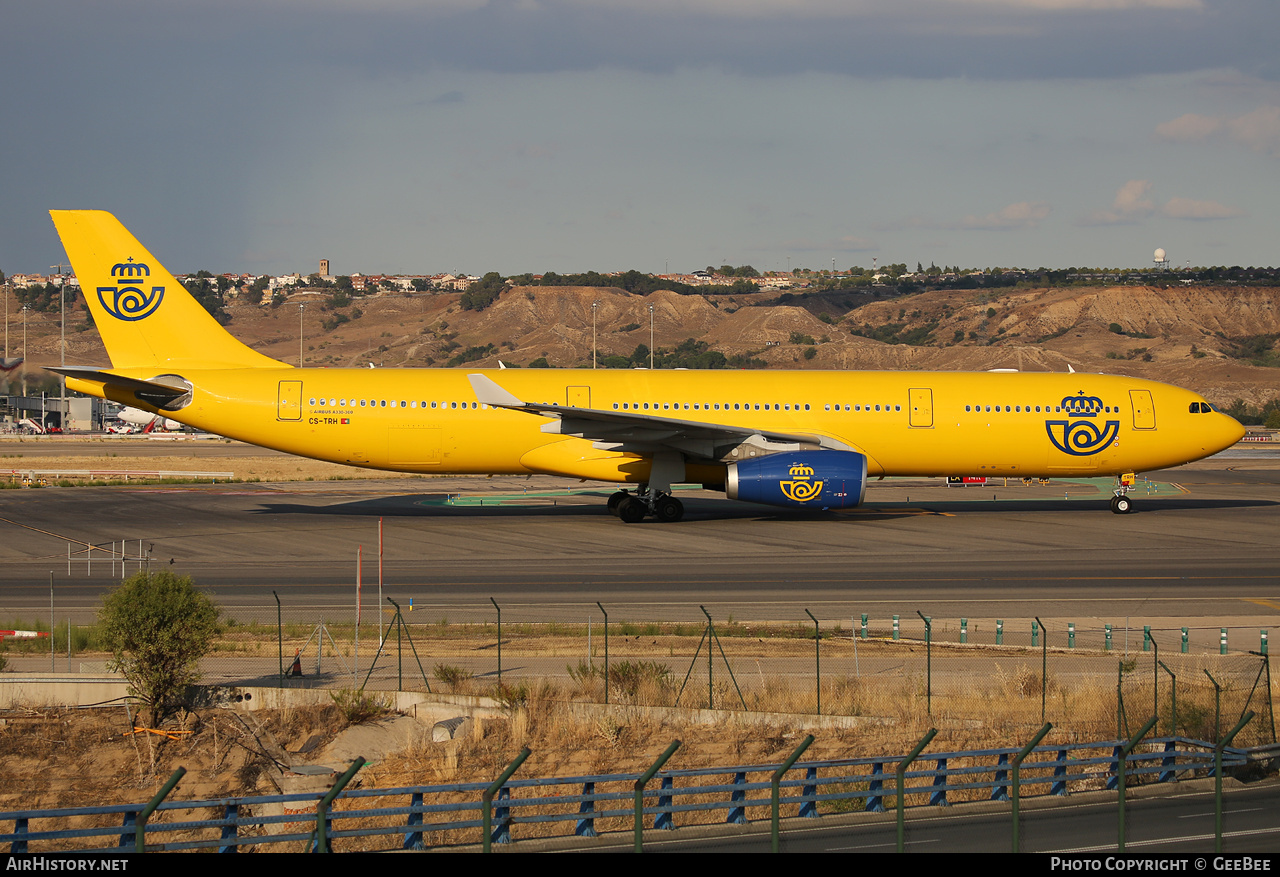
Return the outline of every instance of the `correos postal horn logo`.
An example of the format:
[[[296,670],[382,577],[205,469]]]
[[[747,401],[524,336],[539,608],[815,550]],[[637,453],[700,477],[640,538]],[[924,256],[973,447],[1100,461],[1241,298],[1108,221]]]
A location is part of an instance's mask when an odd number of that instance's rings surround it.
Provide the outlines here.
[[[793,480],[781,481],[780,487],[785,496],[790,500],[797,503],[809,501],[820,495],[824,484],[823,480],[813,481],[814,471],[811,467],[804,465],[792,465],[788,471]]]
[[[126,321],[136,321],[148,317],[158,309],[163,298],[164,286],[152,286],[150,293],[145,292],[142,285],[150,274],[149,266],[144,263],[135,263],[131,256],[126,262],[118,263],[112,267],[112,278],[117,280],[120,286],[101,286],[97,288],[98,297],[105,310],[113,317]]]
[[[1046,420],[1046,430],[1051,441],[1058,450],[1074,456],[1090,456],[1099,453],[1111,444],[1117,437],[1120,425],[1118,420],[1107,420],[1100,425],[1095,419],[1104,409],[1103,401],[1098,397],[1086,396],[1082,390],[1077,396],[1063,397],[1060,408],[1073,420]]]

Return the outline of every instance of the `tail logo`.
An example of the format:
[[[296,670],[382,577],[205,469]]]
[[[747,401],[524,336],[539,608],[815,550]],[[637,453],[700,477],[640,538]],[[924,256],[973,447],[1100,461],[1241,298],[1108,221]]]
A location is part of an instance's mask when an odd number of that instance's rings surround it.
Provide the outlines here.
[[[1099,423],[1091,419],[1046,420],[1046,430],[1051,441],[1058,450],[1073,456],[1091,456],[1099,453],[1111,444],[1118,436],[1120,421],[1110,420]],[[1072,418],[1095,418],[1104,408],[1102,401],[1099,397],[1086,397],[1082,391],[1077,397],[1064,397],[1061,403],[1062,410]]]
[[[150,274],[149,266],[144,263],[135,263],[131,257],[125,262],[115,264],[112,268],[112,278],[118,280],[120,286],[101,286],[96,289],[103,308],[112,316],[122,321],[136,321],[144,319],[154,313],[160,306],[164,292],[164,286],[152,286],[150,293],[145,292],[141,285]]]
[[[812,500],[821,494],[824,484],[823,480],[813,481],[814,471],[811,467],[803,465],[792,465],[788,471],[793,480],[781,481],[780,487],[785,496],[793,502],[802,503]]]

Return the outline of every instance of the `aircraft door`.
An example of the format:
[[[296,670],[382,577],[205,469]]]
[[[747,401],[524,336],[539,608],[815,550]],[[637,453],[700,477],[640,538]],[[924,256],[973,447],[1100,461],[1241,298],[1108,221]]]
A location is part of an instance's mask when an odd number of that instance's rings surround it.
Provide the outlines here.
[[[587,386],[568,386],[566,389],[566,406],[573,407],[588,409],[590,408],[590,388]]]
[[[279,381],[277,419],[283,421],[297,421],[301,420],[302,381]]]
[[[912,428],[929,428],[933,427],[932,398],[932,392],[930,388],[913,388],[909,390],[910,396],[910,414],[909,423]]]
[[[1154,406],[1151,392],[1147,390],[1130,390],[1133,418],[1133,426],[1137,429],[1156,429],[1156,424]]]

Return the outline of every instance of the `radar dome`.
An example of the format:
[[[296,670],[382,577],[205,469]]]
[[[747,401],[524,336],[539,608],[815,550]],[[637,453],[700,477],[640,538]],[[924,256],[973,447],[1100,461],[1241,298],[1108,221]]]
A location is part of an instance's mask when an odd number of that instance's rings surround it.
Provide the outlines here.
[[[1163,262],[1166,258],[1166,251],[1162,248],[1157,248],[1154,253],[1154,260],[1158,262]]]

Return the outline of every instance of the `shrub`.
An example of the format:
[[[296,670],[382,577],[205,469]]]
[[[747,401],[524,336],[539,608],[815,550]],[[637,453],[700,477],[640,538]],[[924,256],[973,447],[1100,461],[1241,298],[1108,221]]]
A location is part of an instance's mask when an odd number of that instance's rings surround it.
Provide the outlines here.
[[[436,664],[433,670],[433,676],[440,682],[448,687],[451,692],[458,692],[467,686],[473,676],[472,672],[456,665]]]
[[[158,573],[138,572],[105,597],[99,613],[100,630],[104,645],[112,653],[111,666],[126,676],[130,691],[148,707],[151,726],[156,727],[185,703],[188,689],[199,681],[199,662],[210,650],[220,611],[210,597],[196,590],[192,578],[164,571]]]
[[[368,694],[362,689],[343,689],[331,693],[330,697],[348,723],[354,725],[366,723],[382,717],[391,711],[390,704],[381,696]]]

